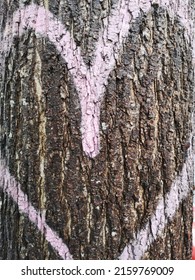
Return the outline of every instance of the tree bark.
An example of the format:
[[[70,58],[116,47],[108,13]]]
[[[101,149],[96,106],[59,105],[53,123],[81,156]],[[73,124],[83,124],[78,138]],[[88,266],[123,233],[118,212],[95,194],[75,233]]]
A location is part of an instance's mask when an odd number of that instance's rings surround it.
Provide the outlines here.
[[[13,14],[31,4],[31,1],[1,1],[1,35],[5,37],[5,27],[9,26],[13,36],[11,46],[1,50],[1,99],[0,103],[1,117],[0,139],[1,143],[0,216],[0,259],[59,259],[63,258],[86,259],[191,259],[192,249],[192,215],[193,161],[193,100],[194,82],[192,42],[186,34],[186,29],[177,13],[173,17],[163,5],[153,4],[147,12],[142,11],[130,24],[128,33],[114,67],[110,72],[101,100],[99,129],[100,135],[99,141],[100,147],[99,153],[93,157],[85,153],[82,144],[83,137],[81,120],[83,116],[78,89],[68,63],[63,59],[62,54],[49,37],[43,36],[33,28],[27,28],[20,36],[16,35],[23,21],[23,14],[14,24],[15,30],[11,29]],[[101,29],[110,24],[106,20],[120,1],[54,0],[50,1],[34,1],[35,5],[42,6],[64,25],[77,45],[76,53],[79,47],[86,67],[92,67]],[[194,1],[188,1],[188,14],[194,14]],[[62,250],[63,244],[67,245],[67,254]]]

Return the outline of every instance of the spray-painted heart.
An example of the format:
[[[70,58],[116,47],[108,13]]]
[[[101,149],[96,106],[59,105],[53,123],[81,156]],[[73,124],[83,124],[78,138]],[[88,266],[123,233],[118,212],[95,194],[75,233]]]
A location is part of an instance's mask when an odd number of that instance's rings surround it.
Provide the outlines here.
[[[30,5],[15,12],[12,20],[8,21],[1,41],[4,51],[4,55],[11,48],[14,37],[22,35],[29,28],[34,29],[36,33],[48,38],[55,46],[58,51],[67,63],[70,72],[73,78],[80,100],[82,115],[81,125],[83,149],[88,156],[95,157],[99,152],[99,129],[100,107],[101,102],[110,72],[114,67],[117,60],[120,54],[122,45],[127,36],[131,22],[139,16],[141,10],[148,13],[152,3],[157,3],[161,6],[166,7],[171,16],[179,15],[181,21],[186,28],[186,37],[193,42],[194,37],[193,30],[193,16],[187,10],[188,4],[187,0],[179,4],[175,1],[153,1],[119,0],[117,5],[113,8],[109,17],[105,19],[105,28],[100,31],[99,38],[94,55],[94,59],[91,67],[87,68],[81,56],[80,48],[76,46],[74,40],[64,26],[47,10],[42,7],[35,5]],[[1,186],[17,203],[21,212],[27,214],[32,222],[36,224],[40,231],[45,234],[46,238],[58,252],[62,258],[70,259],[71,257],[67,247],[51,228],[49,228],[44,219],[28,201],[27,197],[21,190],[20,186],[10,174],[7,168],[2,160],[0,171],[1,175]],[[165,226],[166,222],[163,218],[162,207],[164,207],[163,201],[159,201],[155,215],[151,219],[153,225],[154,225],[152,237],[149,232],[149,224],[137,235],[137,239],[125,248],[121,258],[141,258],[146,249],[156,238]],[[167,195],[167,205],[171,205],[173,193],[182,191],[174,208],[167,208],[168,216],[172,217],[178,207],[180,201],[187,196],[189,187],[187,173],[192,172],[193,154],[191,146],[188,158],[183,167],[181,174],[174,182],[170,192]],[[141,241],[143,245],[141,251],[136,252],[136,245]],[[190,139],[191,144],[193,139]]]

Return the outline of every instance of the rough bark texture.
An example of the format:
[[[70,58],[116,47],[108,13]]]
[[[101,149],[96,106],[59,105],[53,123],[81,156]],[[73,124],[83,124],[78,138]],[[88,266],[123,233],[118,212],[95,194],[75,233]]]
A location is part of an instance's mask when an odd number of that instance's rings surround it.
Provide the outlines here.
[[[154,4],[150,12],[139,17],[131,26],[121,55],[109,77],[105,95],[102,99],[100,122],[100,153],[93,159],[86,156],[82,148],[82,138],[80,130],[81,110],[77,92],[66,64],[49,40],[36,35],[32,29],[19,38],[15,38],[11,50],[6,58],[6,66],[1,75],[1,153],[7,164],[10,172],[20,184],[33,206],[46,216],[47,223],[62,239],[68,246],[74,259],[117,259],[129,241],[135,238],[137,232],[144,227],[155,210],[159,199],[168,193],[175,178],[181,171],[187,157],[190,134],[192,130],[191,118],[194,81],[192,59],[192,47],[184,35],[184,28],[177,17],[173,21],[165,10]],[[0,190],[0,259],[59,259],[61,258],[28,218],[20,212],[16,203],[4,192]],[[76,43],[81,49],[86,64],[90,65],[103,18],[108,15],[112,6],[116,1],[102,0],[104,1],[51,0],[43,3],[67,28],[74,37]],[[170,220],[161,235],[157,238],[142,259],[191,259],[192,205],[192,190],[187,197],[181,203],[172,220]],[[19,6],[19,1],[1,1],[0,8],[2,15],[1,27],[3,32],[6,20]],[[31,1],[22,1],[29,5]]]

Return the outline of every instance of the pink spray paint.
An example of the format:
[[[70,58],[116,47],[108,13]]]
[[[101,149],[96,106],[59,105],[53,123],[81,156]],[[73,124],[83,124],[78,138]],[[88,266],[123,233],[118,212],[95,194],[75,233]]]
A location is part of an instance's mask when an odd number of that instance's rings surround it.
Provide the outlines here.
[[[189,186],[193,184],[194,167],[195,161],[195,152],[192,144],[193,136],[190,140],[191,145],[189,150],[187,159],[183,166],[182,170],[179,176],[175,180],[172,184],[171,188],[168,194],[163,198],[159,200],[155,213],[152,216],[149,221],[143,229],[137,234],[135,239],[128,244],[124,249],[119,259],[124,260],[133,259],[138,260],[142,258],[144,254],[153,242],[162,234],[164,229],[167,224],[167,222],[173,219],[175,214],[178,209],[180,204],[183,199],[187,198],[189,191]]]
[[[62,240],[47,224],[45,220],[45,218],[40,212],[36,210],[28,200],[28,198],[26,194],[21,190],[21,186],[20,185],[10,173],[3,160],[1,158],[0,163],[0,186],[7,195],[13,199],[13,200],[18,206],[20,213],[27,215],[30,221],[35,224],[40,231],[45,237],[45,238],[51,245],[60,256],[63,259],[69,260],[73,258],[72,257],[67,246],[66,245]]]
[[[161,6],[166,8],[172,17],[176,14],[180,16],[180,20],[186,29],[186,37],[193,43],[193,53],[195,57],[194,25],[193,14],[187,10],[188,0],[181,1],[173,0],[159,0],[155,1],[139,0],[119,0],[117,5],[112,10],[110,16],[104,19],[106,28],[100,30],[98,42],[95,49],[94,59],[91,67],[87,68],[81,56],[80,48],[76,46],[74,40],[63,24],[58,21],[50,12],[42,7],[33,4],[26,7],[15,12],[12,20],[8,20],[1,42],[4,52],[1,56],[1,63],[4,55],[8,53],[12,45],[14,36],[21,36],[27,29],[32,28],[41,36],[49,38],[63,58],[67,63],[70,72],[73,78],[78,94],[80,100],[82,116],[81,125],[83,149],[86,154],[91,157],[95,157],[99,152],[100,147],[99,132],[100,110],[101,100],[104,94],[109,75],[115,66],[116,61],[119,57],[121,52],[121,48],[128,34],[130,25],[140,14],[140,10],[147,12],[151,9],[151,3],[157,3]],[[48,241],[59,254],[63,258],[72,259],[67,247],[52,229],[46,224],[45,220],[40,214],[28,201],[27,197],[21,190],[20,186],[10,174],[8,168],[1,162],[0,169],[0,182],[3,189],[18,205],[20,212],[26,214],[29,218],[45,236]],[[120,258],[123,259],[140,259],[149,246],[161,233],[167,222],[162,212],[164,202],[160,200],[155,213],[151,219],[153,235],[149,232],[149,224],[137,234],[137,238],[126,246]],[[189,185],[187,176],[191,171],[194,161],[191,145],[191,152],[182,170],[181,175],[175,181],[166,199],[169,206],[167,208],[167,217],[172,218],[179,206],[179,204],[187,195],[189,191]],[[139,246],[140,242],[143,244],[142,249]]]
[[[186,28],[186,34],[189,39],[194,41],[194,35],[192,39],[193,21],[192,16],[186,8],[188,0],[182,1],[155,1],[119,0],[117,5],[113,8],[109,17],[104,19],[105,28],[100,29],[99,38],[95,49],[94,59],[90,68],[86,66],[81,55],[80,47],[76,46],[75,42],[68,31],[62,23],[57,19],[47,10],[43,7],[32,4],[16,11],[13,15],[13,19],[7,23],[3,37],[2,43],[4,47],[4,51],[8,52],[15,36],[21,36],[28,29],[32,28],[38,34],[49,39],[54,45],[65,61],[67,62],[68,68],[73,78],[75,86],[77,90],[80,101],[82,115],[81,126],[83,150],[89,157],[94,157],[99,153],[100,145],[99,129],[101,100],[102,100],[109,75],[115,66],[116,62],[120,55],[122,46],[128,35],[130,24],[140,15],[140,11],[148,12],[151,8],[151,2],[159,3],[160,6],[166,7],[171,15],[179,14],[181,21]]]

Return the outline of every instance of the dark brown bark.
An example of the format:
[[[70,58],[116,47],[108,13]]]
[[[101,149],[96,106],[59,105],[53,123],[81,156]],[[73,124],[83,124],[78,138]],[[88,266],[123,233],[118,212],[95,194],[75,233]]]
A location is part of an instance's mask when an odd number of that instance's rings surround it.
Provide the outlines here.
[[[83,153],[80,128],[81,114],[79,99],[71,76],[63,60],[49,40],[38,37],[33,30],[27,32],[20,38],[15,38],[10,54],[6,58],[6,65],[1,84],[1,152],[9,167],[10,173],[15,176],[35,208],[46,212],[46,220],[49,226],[56,231],[68,246],[74,259],[117,259],[126,245],[147,222],[155,210],[160,197],[165,196],[186,160],[188,143],[192,128],[191,119],[193,86],[194,88],[191,44],[186,41],[183,27],[177,18],[172,22],[167,13],[156,5],[149,14],[144,14],[131,26],[120,60],[110,74],[105,95],[102,100],[100,125],[101,147],[100,154],[92,160]],[[16,204],[5,193],[0,191],[0,259],[61,259],[25,215],[20,213]],[[90,64],[93,57],[94,46],[97,41],[102,18],[109,13],[111,6],[110,1],[87,1],[49,1],[49,10],[59,18],[74,35],[74,39],[81,48],[86,63]],[[165,228],[162,236],[157,239],[143,257],[145,259],[191,259],[192,191],[183,202],[174,217]],[[14,0],[8,8],[5,1],[1,1],[2,17],[4,23],[8,14],[12,14],[18,7]]]

